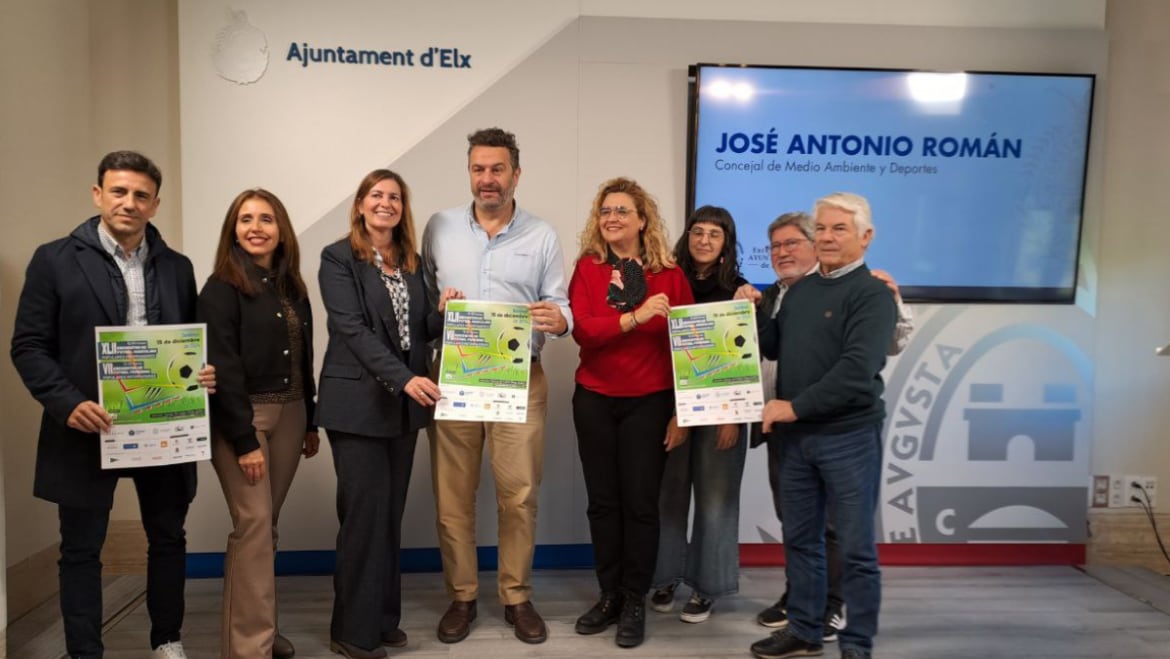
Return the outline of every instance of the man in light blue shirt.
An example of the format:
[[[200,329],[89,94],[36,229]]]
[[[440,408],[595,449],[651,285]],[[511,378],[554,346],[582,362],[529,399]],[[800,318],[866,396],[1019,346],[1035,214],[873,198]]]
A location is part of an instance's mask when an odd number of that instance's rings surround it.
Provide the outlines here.
[[[528,303],[534,324],[527,422],[523,423],[495,423],[436,420],[428,430],[439,540],[446,587],[452,602],[436,628],[439,640],[452,644],[466,637],[477,614],[476,498],[484,446],[488,446],[495,483],[498,514],[498,598],[505,607],[505,621],[514,627],[517,638],[531,644],[547,640],[547,627],[531,602],[531,571],[535,542],[535,524],[543,458],[547,384],[539,359],[545,339],[568,335],[572,327],[561,248],[551,225],[518,207],[513,196],[521,173],[515,135],[494,127],[469,135],[468,165],[473,203],[433,214],[425,229],[422,248],[424,279],[432,303],[465,297],[485,301]]]

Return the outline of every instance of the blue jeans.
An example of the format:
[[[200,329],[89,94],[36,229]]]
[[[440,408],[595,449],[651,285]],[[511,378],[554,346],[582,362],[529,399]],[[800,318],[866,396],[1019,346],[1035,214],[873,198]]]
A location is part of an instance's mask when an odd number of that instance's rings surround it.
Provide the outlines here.
[[[717,426],[694,427],[688,440],[668,454],[659,500],[660,530],[656,567],[653,582],[655,588],[667,587],[681,580],[700,595],[710,599],[738,593],[739,555],[738,547],[740,488],[747,449],[746,424],[739,428],[737,443],[728,450],[716,450]],[[689,544],[687,534],[693,485],[695,506],[694,521]]]
[[[842,589],[848,616],[847,627],[838,634],[842,650],[850,647],[872,651],[872,638],[876,635],[881,596],[881,580],[877,557],[874,519],[879,490],[882,450],[879,424],[839,434],[788,435],[783,437],[784,463],[781,477],[783,528],[789,583],[788,615],[790,629],[795,636],[808,642],[820,643],[823,637],[823,619],[827,595],[825,535],[827,505],[837,531],[843,570]]]
[[[831,611],[840,613],[844,602],[841,590],[841,580],[842,576],[840,552],[831,513],[827,519],[825,537],[827,553],[828,590],[826,615]],[[769,483],[773,498],[774,509],[779,520],[783,523],[781,477],[783,468],[784,440],[772,432],[764,436],[767,449]],[[788,594],[787,584],[782,600],[786,605]],[[791,582],[788,578],[786,565],[786,582]]]

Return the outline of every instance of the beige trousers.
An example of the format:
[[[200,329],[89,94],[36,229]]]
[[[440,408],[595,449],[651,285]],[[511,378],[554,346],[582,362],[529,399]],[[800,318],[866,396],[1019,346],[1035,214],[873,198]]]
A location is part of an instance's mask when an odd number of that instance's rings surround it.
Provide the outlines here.
[[[446,587],[451,600],[468,601],[478,598],[478,569],[476,549],[476,494],[480,480],[483,449],[487,448],[495,484],[498,519],[498,595],[500,603],[512,605],[531,600],[531,578],[539,486],[541,481],[544,449],[544,434],[548,388],[540,362],[534,362],[531,367],[527,419],[526,423],[497,423],[450,421],[436,421],[428,428],[438,535]]]
[[[232,445],[221,436],[213,436],[212,462],[222,487],[234,528],[228,537],[225,559],[221,643],[221,659],[253,659],[270,657],[277,626],[274,563],[279,513],[299,464],[306,431],[305,406],[303,400],[284,404],[255,404],[253,422],[265,461],[265,475],[256,485],[249,484],[239,466]]]

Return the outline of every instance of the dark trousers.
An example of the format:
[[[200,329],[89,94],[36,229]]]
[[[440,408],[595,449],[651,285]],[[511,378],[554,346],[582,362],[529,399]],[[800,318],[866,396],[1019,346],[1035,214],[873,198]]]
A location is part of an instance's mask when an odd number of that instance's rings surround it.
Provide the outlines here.
[[[667,426],[674,413],[673,392],[669,390],[635,398],[618,398],[601,395],[577,385],[573,398],[573,414],[588,501],[587,511],[593,544],[596,574],[603,592],[629,591],[642,596],[649,590],[655,566],[659,537],[659,491],[667,454],[663,445]]]
[[[827,597],[827,608],[840,612],[844,601],[841,588],[842,570],[840,551],[836,530],[832,522],[831,513],[826,519],[825,538],[828,586]],[[768,472],[775,511],[778,519],[783,523],[781,477],[784,459],[780,438],[772,434],[765,434],[768,457]],[[788,596],[788,585],[781,600],[786,603]],[[787,580],[787,566],[786,562],[786,582]]]
[[[152,648],[180,639],[184,612],[185,560],[186,544],[184,526],[188,505],[185,482],[177,468],[156,467],[132,470],[124,475],[133,479],[137,493],[142,521],[148,541],[147,582],[147,608],[151,622],[150,642]],[[61,537],[59,567],[60,602],[67,650],[70,657],[98,658],[103,656],[104,648],[101,637],[102,613],[101,550],[105,540],[109,519],[109,509],[78,508],[58,506]]]
[[[337,478],[337,512],[340,525],[336,543],[335,594],[331,625],[331,639],[346,642],[363,649],[380,648],[382,635],[398,629],[401,618],[401,528],[418,432],[412,432],[399,437],[372,437],[327,430]]]

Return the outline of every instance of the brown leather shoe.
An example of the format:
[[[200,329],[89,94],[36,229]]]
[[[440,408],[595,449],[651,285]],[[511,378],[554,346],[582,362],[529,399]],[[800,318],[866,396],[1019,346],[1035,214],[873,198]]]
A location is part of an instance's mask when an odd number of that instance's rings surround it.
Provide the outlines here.
[[[470,631],[470,624],[477,618],[477,609],[476,600],[469,601],[453,601],[439,622],[437,629],[437,638],[444,643],[456,643],[467,637]]]
[[[385,646],[397,648],[406,647],[408,643],[408,638],[406,633],[400,629],[395,629],[394,631],[388,632],[382,634],[382,644]]]
[[[505,605],[505,620],[507,624],[514,625],[516,637],[525,643],[538,644],[547,640],[548,635],[547,628],[543,620],[530,601],[515,605]]]
[[[295,655],[295,647],[288,639],[277,633],[275,636],[272,648],[272,653],[273,659],[292,659]]]

